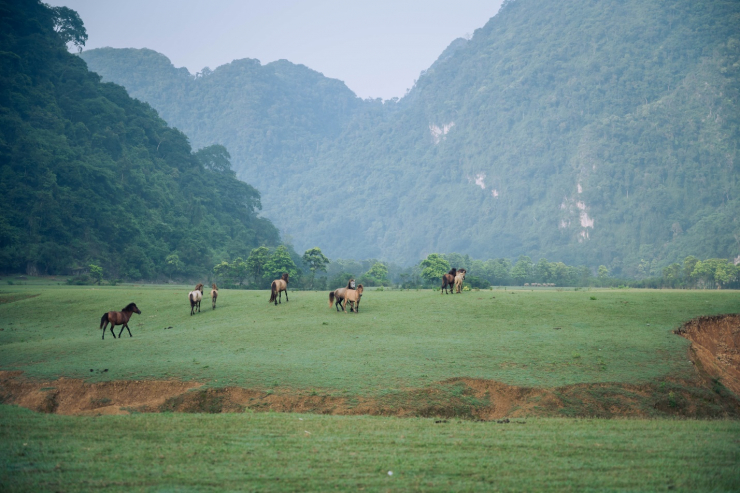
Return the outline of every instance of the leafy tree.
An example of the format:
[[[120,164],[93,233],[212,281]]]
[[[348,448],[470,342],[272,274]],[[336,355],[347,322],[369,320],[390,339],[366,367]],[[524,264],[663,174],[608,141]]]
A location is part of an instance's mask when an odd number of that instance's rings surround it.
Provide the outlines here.
[[[511,276],[517,285],[522,285],[527,282],[531,278],[532,274],[533,265],[531,259],[527,256],[521,255],[513,267],[511,271]]]
[[[217,144],[202,148],[193,154],[205,168],[218,172],[233,175],[234,173],[231,168],[230,155],[225,147]]]
[[[376,261],[367,273],[367,275],[371,276],[381,282],[387,281],[388,269],[385,264]]]
[[[323,255],[320,248],[314,247],[304,252],[302,259],[303,263],[308,266],[311,272],[311,288],[313,289],[314,280],[316,271],[321,271],[326,272],[326,267],[330,262],[328,258]]]
[[[245,279],[249,273],[248,264],[240,256],[232,261],[230,266],[232,275],[234,279],[238,284],[241,288]]]
[[[286,246],[280,245],[270,257],[269,261],[265,265],[265,272],[268,279],[278,279],[282,274],[287,272],[292,279],[299,273],[297,267],[292,259]]]
[[[231,265],[227,261],[222,261],[222,262],[214,266],[213,271],[217,278],[228,284],[234,284],[234,277]]]
[[[599,280],[604,281],[609,277],[609,270],[606,266],[602,265],[600,265],[598,269],[598,273],[597,276]]]
[[[448,272],[451,268],[449,264],[441,255],[435,253],[431,253],[419,264],[422,270],[421,273],[422,278],[431,284],[435,283],[441,280],[442,276]]]
[[[165,258],[165,263],[167,267],[167,272],[171,280],[173,274],[177,273],[183,269],[183,265],[177,253],[172,253]]]
[[[50,7],[52,15],[54,27],[54,31],[58,34],[60,39],[66,44],[72,42],[77,48],[80,53],[88,38],[83,22],[75,10],[62,6]]]
[[[103,271],[102,267],[99,266],[94,264],[90,264],[89,267],[90,275],[96,284],[100,285],[101,282],[103,278]]]
[[[265,267],[270,258],[269,248],[262,246],[252,250],[246,262],[248,273],[253,277],[255,284],[259,284],[261,280],[265,277]]]

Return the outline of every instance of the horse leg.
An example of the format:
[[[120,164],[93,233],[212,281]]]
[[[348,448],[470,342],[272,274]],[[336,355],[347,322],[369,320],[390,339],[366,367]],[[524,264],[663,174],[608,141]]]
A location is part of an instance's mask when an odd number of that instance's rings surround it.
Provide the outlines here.
[[[288,295],[287,287],[285,291],[286,295],[286,303],[289,302]]]
[[[110,330],[113,337],[116,338],[114,331],[114,326],[116,325],[112,324],[110,326]]]
[[[279,298],[279,302],[281,305],[282,301],[282,291],[283,290],[279,291],[278,296]]]
[[[119,333],[119,338],[120,338],[124,328],[127,330],[131,338],[132,336],[132,335],[129,328],[127,323],[126,322]]]

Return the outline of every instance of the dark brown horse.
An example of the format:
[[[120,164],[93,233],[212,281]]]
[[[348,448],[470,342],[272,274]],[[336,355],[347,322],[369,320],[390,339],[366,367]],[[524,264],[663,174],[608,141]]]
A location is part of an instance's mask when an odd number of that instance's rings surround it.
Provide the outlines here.
[[[138,308],[135,303],[130,303],[124,308],[120,312],[112,311],[105,313],[101,318],[100,329],[103,329],[102,338],[103,340],[107,326],[110,322],[110,329],[114,338],[116,338],[113,328],[117,325],[122,325],[118,338],[120,338],[124,328],[128,330],[130,337],[132,337],[128,323],[133,313],[141,314],[141,312]]]
[[[449,294],[447,290],[448,285],[451,292],[454,294],[453,288],[456,275],[457,271],[456,268],[452,268],[447,274],[443,275],[442,280],[442,290],[445,294]]]
[[[288,301],[288,293],[287,289],[289,280],[289,273],[285,273],[281,275],[281,279],[275,280],[271,283],[271,296],[269,302],[273,302],[276,306],[278,303],[278,296],[280,299],[280,304],[281,302],[282,292],[285,291],[286,295],[286,304]]]
[[[344,300],[344,295],[347,290],[355,290],[355,279],[349,279],[347,286],[343,288],[339,288],[335,290],[329,294],[329,306],[331,307],[333,303],[334,303],[339,313],[341,304]]]

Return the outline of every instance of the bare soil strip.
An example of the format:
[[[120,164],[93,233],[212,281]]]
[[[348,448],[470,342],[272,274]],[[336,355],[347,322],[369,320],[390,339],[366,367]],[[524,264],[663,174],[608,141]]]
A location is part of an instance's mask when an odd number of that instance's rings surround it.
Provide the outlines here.
[[[699,317],[688,322],[678,329],[676,333],[692,341],[690,356],[700,372],[705,372],[710,378],[718,379],[720,383],[736,394],[740,396],[740,314]]]
[[[497,381],[467,378],[454,378],[420,389],[399,390],[381,397],[339,396],[329,392],[305,392],[287,388],[249,389],[234,387],[212,388],[196,382],[140,380],[87,383],[82,380],[60,378],[53,381],[40,381],[24,378],[21,372],[0,371],[0,402],[18,405],[40,412],[74,415],[128,414],[134,412],[190,412],[209,413],[267,411],[351,415],[411,416],[474,419],[486,421],[525,416],[570,417],[644,417],[677,416],[700,418],[740,418],[740,354],[740,315],[695,318],[675,331],[693,342],[689,353],[697,368],[697,377],[690,381],[669,380],[643,384],[582,384],[548,389],[511,386]]]

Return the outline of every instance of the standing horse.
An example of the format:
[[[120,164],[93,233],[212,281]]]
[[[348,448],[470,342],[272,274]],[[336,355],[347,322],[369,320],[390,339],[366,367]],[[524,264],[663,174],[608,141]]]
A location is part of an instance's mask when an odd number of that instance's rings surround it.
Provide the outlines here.
[[[448,273],[443,275],[442,280],[442,290],[446,294],[450,294],[446,292],[448,285],[450,290],[452,293],[456,274],[457,273],[456,268],[452,268]]]
[[[329,306],[331,307],[333,303],[334,303],[338,312],[341,304],[344,299],[344,295],[347,290],[355,290],[355,279],[349,279],[347,286],[343,288],[339,288],[335,290],[329,294]]]
[[[200,312],[200,306],[203,296],[203,284],[201,283],[196,286],[195,290],[189,293],[189,297],[191,308],[191,316],[193,315],[196,307],[198,312]]]
[[[273,302],[276,306],[278,303],[278,296],[280,299],[280,304],[281,302],[282,292],[285,291],[286,295],[286,304],[288,301],[288,293],[287,289],[289,280],[289,273],[285,273],[281,275],[281,279],[274,280],[271,284],[271,296],[269,302]]]
[[[466,270],[464,269],[459,269],[456,276],[455,277],[454,284],[455,288],[455,292],[459,294],[462,290],[463,282],[465,278],[466,274]]]
[[[212,309],[214,309],[214,311],[216,307],[216,303],[218,295],[218,290],[217,286],[214,282],[212,285],[212,289],[210,294],[212,301]]]
[[[120,338],[124,328],[128,330],[130,337],[132,337],[128,323],[133,313],[141,314],[141,312],[138,308],[135,303],[130,303],[124,308],[120,312],[112,311],[105,313],[101,318],[100,329],[102,329],[102,339],[104,339],[105,332],[110,322],[110,329],[114,338],[116,338],[113,328],[117,325],[122,325],[118,338]]]
[[[344,297],[344,301],[342,305],[344,311],[346,314],[346,304],[349,302],[351,305],[351,312],[359,313],[359,303],[362,296],[363,290],[362,284],[358,285],[356,290],[348,289],[345,293]]]

